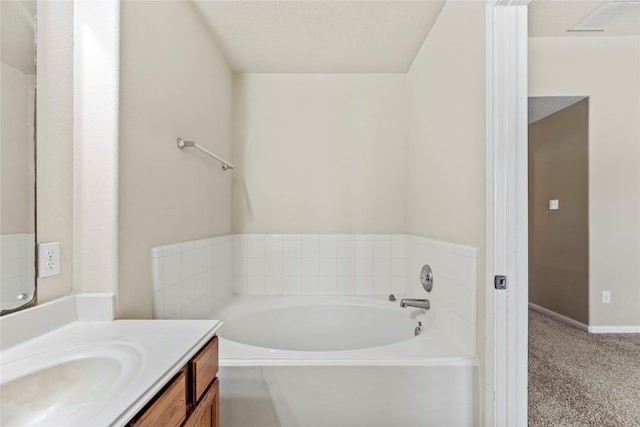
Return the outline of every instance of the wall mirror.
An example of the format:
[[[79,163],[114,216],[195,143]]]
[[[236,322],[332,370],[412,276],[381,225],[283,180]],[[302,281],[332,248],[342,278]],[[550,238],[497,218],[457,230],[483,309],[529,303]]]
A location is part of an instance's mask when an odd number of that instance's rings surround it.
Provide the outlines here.
[[[8,1],[2,0],[0,12],[0,58],[1,62],[0,107],[0,259],[0,301],[1,315],[36,304],[35,254],[36,231],[35,216],[35,107],[36,45],[35,41],[36,27],[36,1]]]

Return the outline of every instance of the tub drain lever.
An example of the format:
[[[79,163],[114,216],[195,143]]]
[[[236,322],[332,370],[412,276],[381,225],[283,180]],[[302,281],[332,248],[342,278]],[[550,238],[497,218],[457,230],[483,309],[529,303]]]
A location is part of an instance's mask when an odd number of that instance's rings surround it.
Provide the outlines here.
[[[415,327],[414,331],[414,335],[417,336],[421,334],[422,330],[422,322],[419,321],[418,324],[419,325]]]

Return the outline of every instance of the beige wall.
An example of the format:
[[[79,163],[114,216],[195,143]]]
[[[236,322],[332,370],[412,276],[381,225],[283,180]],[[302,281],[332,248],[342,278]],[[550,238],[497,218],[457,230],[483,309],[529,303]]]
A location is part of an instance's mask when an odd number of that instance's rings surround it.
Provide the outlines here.
[[[485,59],[484,35],[485,31],[485,5],[481,2],[448,2],[413,63],[408,76],[409,111],[407,162],[407,233],[441,240],[470,245],[479,249],[478,268],[479,285],[478,296],[478,355],[483,356],[485,288],[484,284],[485,242]]]
[[[2,93],[0,110],[2,115],[1,119],[0,176],[2,201],[0,205],[0,232],[4,234],[25,233],[33,233],[35,226],[35,201],[34,188],[35,180],[33,156],[34,152],[33,132],[34,122],[34,75],[25,73],[1,61],[1,85]]]
[[[44,2],[37,3],[37,40],[38,50],[37,73],[37,242],[59,241],[61,245],[60,275],[38,280],[38,302],[44,302],[72,293],[73,233],[73,61],[73,3],[64,1]]]
[[[485,5],[481,2],[461,2],[447,2],[413,63],[408,76],[407,212],[407,233],[478,247],[477,354],[481,365],[480,392],[492,387],[483,383],[487,376],[484,364],[486,331],[485,320],[485,303],[489,287],[485,283],[485,148]]]
[[[234,173],[234,231],[246,233],[401,233],[405,231],[405,74],[361,75],[287,75],[243,74],[236,77],[234,99],[234,160],[239,168]]]
[[[218,163],[192,150],[181,152],[176,146],[176,137],[194,140],[223,157],[231,158],[231,130],[232,74],[223,57],[189,2],[123,2],[121,12],[120,140],[119,259],[118,318],[151,318],[153,314],[151,263],[151,247],[199,239],[229,233],[231,229],[231,172],[223,172]]]
[[[589,297],[588,198],[588,98],[529,125],[529,301],[533,303],[583,323],[589,324]],[[560,210],[549,210],[550,199],[558,199]]]
[[[529,38],[529,96],[586,95],[590,96],[589,113],[589,237],[590,257],[589,280],[590,284],[589,321],[590,326],[640,326],[640,121],[640,37],[563,37],[559,38]],[[600,304],[602,290],[611,290],[611,304]]]

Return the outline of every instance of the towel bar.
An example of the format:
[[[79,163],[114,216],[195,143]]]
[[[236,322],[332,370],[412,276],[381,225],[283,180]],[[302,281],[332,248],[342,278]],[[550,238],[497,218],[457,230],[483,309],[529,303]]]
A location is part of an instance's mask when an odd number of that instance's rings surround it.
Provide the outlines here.
[[[235,166],[229,162],[214,154],[205,148],[199,145],[193,141],[187,141],[181,138],[177,138],[177,144],[178,148],[182,150],[185,148],[192,147],[197,149],[207,155],[219,161],[222,165],[222,170],[225,171],[228,169],[235,169]]]

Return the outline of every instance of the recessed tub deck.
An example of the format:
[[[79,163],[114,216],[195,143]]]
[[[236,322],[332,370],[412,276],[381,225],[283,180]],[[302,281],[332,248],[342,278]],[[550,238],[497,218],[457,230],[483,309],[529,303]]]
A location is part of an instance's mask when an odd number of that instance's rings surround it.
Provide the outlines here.
[[[316,296],[236,296],[215,316],[224,322],[220,334],[221,422],[228,426],[415,426],[472,425],[477,422],[478,361],[474,355],[466,354],[429,321],[429,312],[413,308],[400,308],[397,302],[390,302],[380,297]],[[416,327],[422,332],[415,336]]]

